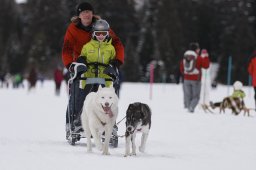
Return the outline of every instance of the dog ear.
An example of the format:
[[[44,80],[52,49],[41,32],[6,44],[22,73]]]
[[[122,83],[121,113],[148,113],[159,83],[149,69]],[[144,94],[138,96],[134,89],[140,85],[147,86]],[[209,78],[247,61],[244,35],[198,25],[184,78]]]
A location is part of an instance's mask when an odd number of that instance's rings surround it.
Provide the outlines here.
[[[103,86],[99,85],[98,90],[99,91],[103,88],[101,87]]]
[[[145,119],[146,119],[148,115],[148,114],[145,113],[150,112],[151,112],[149,107],[147,107],[149,106],[145,104],[141,104],[141,112],[144,120]]]
[[[128,112],[133,106],[133,104],[129,104],[128,108],[126,113],[128,113]]]

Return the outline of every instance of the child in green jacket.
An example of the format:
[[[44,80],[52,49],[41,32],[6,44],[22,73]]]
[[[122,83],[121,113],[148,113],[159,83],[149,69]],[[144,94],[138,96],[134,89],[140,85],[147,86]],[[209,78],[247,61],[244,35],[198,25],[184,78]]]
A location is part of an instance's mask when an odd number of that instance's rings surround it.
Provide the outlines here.
[[[87,43],[83,46],[80,57],[79,56],[78,60],[84,60],[84,62],[87,66],[87,70],[82,77],[86,77],[86,79],[82,84],[83,87],[88,84],[100,84],[104,85],[108,87],[112,83],[111,81],[111,77],[103,72],[105,70],[107,65],[111,64],[111,63],[115,58],[116,52],[114,47],[112,44],[112,40],[110,36],[109,35],[109,30],[110,28],[108,23],[104,20],[101,19],[96,21],[93,27],[92,39]]]
[[[234,90],[231,96],[228,97],[235,99],[233,98],[239,98],[241,102],[242,102],[245,96],[246,96],[244,91],[242,90],[243,86],[243,84],[239,81],[237,81],[233,84],[233,88]],[[222,102],[215,102],[217,103],[210,102],[211,109],[212,107],[213,109],[217,107],[221,107],[220,106]]]

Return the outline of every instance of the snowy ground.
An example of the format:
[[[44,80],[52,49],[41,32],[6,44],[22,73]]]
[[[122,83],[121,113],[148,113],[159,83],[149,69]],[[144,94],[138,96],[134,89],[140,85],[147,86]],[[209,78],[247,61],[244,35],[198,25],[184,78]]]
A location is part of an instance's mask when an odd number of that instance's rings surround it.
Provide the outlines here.
[[[119,147],[114,149],[110,149],[111,156],[104,156],[95,148],[93,148],[93,153],[86,153],[86,139],[82,139],[76,146],[70,146],[65,139],[65,113],[67,101],[67,96],[64,85],[62,88],[62,92],[59,97],[54,95],[54,85],[52,81],[47,81],[42,87],[39,83],[35,90],[28,93],[27,89],[0,89],[0,104],[1,108],[0,115],[0,170],[78,170],[91,169],[100,170],[104,169],[111,170],[129,170],[133,169],[148,170],[238,170],[246,169],[247,170],[256,170],[256,118],[255,113],[250,117],[246,117],[242,115],[237,116],[231,115],[229,111],[225,114],[217,114],[205,113],[198,107],[194,114],[188,113],[183,107],[183,97],[181,85],[169,84],[158,84],[153,87],[153,99],[149,101],[149,85],[140,83],[125,83],[122,87],[121,96],[119,105],[120,109],[118,120],[124,117],[127,108],[129,103],[137,101],[148,103],[152,110],[152,129],[149,136],[145,154],[140,153],[132,157],[123,157],[125,143],[123,138],[119,138]],[[211,100],[218,101],[227,95],[227,86],[220,86],[215,90],[211,91],[210,96]],[[246,103],[249,107],[253,107],[253,93],[252,89],[244,88],[247,95]],[[124,121],[119,124],[119,135],[124,135]]]

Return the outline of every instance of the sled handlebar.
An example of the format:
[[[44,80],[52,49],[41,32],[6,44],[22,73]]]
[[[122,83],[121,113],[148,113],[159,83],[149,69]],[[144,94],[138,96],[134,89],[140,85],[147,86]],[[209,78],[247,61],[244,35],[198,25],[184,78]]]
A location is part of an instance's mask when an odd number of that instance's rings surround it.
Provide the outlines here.
[[[98,71],[97,73],[98,67],[98,66],[102,66],[106,68],[110,67],[110,65],[108,64],[101,63],[95,62],[91,62],[93,63],[87,63],[86,66],[94,66],[95,68],[95,75],[96,73],[95,79],[99,78],[97,77]],[[103,81],[112,81],[114,83],[119,81],[119,79],[118,75],[119,75],[118,71],[116,71],[115,74],[111,74],[110,78],[100,78],[105,80]],[[73,74],[75,75],[70,77],[72,78],[69,79],[70,84],[71,83],[75,80],[86,80],[90,78],[86,77],[81,77],[76,75],[78,74]],[[103,74],[109,75],[107,74],[103,72]]]

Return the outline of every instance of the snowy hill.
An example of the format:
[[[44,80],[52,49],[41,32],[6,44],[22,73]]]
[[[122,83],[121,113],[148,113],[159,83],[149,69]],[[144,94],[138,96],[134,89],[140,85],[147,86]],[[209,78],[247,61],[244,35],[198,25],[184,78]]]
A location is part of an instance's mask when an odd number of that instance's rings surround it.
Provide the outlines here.
[[[86,153],[86,139],[82,139],[76,146],[70,146],[65,139],[65,113],[67,102],[67,94],[64,86],[62,86],[61,96],[55,96],[54,91],[54,83],[51,81],[46,81],[42,87],[39,83],[34,91],[28,92],[27,89],[0,89],[1,116],[0,123],[0,170],[7,170],[87,170],[91,169],[100,170],[104,169],[113,170],[119,169],[124,170],[138,169],[143,170],[207,170],[256,170],[256,122],[255,111],[250,118],[242,115],[234,116],[228,111],[224,114],[220,114],[215,110],[216,114],[205,113],[198,107],[193,115],[183,108],[183,99],[182,86],[173,84],[156,84],[153,88],[153,99],[149,101],[149,85],[141,83],[124,83],[121,90],[121,95],[119,104],[120,110],[118,120],[122,119],[129,104],[137,101],[146,103],[152,108],[152,127],[146,148],[146,153],[143,154],[138,152],[136,156],[123,158],[125,143],[124,138],[119,138],[119,144],[118,148],[110,148],[111,156],[103,156],[94,146],[93,153]],[[217,102],[227,95],[227,86],[220,86],[210,92],[210,99]],[[253,89],[245,88],[247,96],[245,103],[250,107],[253,107]],[[124,121],[119,124],[119,129],[118,134],[123,136],[125,125]]]

